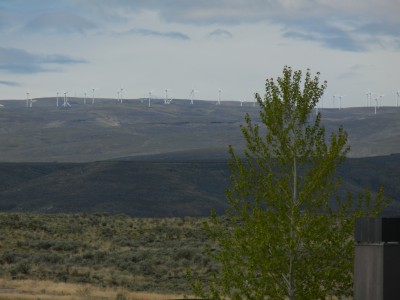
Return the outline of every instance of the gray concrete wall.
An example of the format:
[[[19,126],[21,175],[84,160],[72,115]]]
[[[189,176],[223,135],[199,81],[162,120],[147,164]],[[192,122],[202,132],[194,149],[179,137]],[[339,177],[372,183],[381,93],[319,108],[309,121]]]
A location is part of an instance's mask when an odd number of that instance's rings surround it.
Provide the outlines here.
[[[376,244],[356,244],[355,249],[354,283],[354,300],[400,300],[400,244],[396,243],[378,243]]]
[[[354,284],[354,300],[383,300],[383,265],[384,257],[383,244],[357,244],[355,248]]]

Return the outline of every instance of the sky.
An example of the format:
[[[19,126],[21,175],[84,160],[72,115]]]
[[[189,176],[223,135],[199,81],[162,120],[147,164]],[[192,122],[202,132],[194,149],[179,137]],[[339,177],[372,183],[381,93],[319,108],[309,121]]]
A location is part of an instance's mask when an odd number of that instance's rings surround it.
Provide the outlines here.
[[[67,92],[69,96],[83,97],[84,93],[91,95],[94,88],[96,97],[117,98],[122,89],[122,98],[139,98],[148,96],[164,98],[166,88],[170,98],[189,99],[191,90],[196,90],[195,99],[216,100],[220,96],[221,100],[253,101],[255,91],[264,95],[266,79],[280,76],[285,65],[304,72],[309,68],[312,75],[319,71],[321,81],[327,80],[328,87],[319,107],[337,107],[340,95],[342,107],[367,106],[367,92],[372,92],[373,98],[383,95],[379,105],[396,106],[398,100],[396,92],[400,90],[400,0],[167,0],[0,0],[0,100],[25,99],[28,92],[32,98],[50,97]]]

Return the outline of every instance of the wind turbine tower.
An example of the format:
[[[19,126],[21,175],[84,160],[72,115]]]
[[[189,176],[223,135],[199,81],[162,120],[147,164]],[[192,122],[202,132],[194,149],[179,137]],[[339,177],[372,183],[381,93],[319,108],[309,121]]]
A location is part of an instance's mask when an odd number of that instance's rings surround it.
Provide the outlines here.
[[[125,89],[121,88],[120,91],[120,102],[122,105],[123,101],[123,90]]]
[[[151,98],[152,92],[151,91],[147,94],[149,94],[148,101],[148,106],[150,109],[151,105]]]
[[[33,102],[32,97],[31,98],[29,91],[27,94],[26,106],[28,107],[32,107],[33,106]]]
[[[165,92],[164,104],[170,104],[170,102],[168,96],[168,89],[167,88],[164,90]]]
[[[377,95],[374,100],[375,100],[375,106],[374,111],[376,115],[377,112],[377,107],[379,107],[379,99],[380,99],[385,95]]]
[[[322,95],[321,100],[321,102],[319,102],[320,106],[320,109],[323,109],[324,107],[324,101],[325,95]]]
[[[84,105],[86,105],[86,100],[87,94],[88,93],[84,92]]]
[[[194,97],[196,92],[199,92],[197,90],[193,89],[192,89],[190,93],[190,101],[191,99],[190,104],[194,104]]]
[[[68,107],[66,106],[71,107],[70,103],[68,102],[67,93],[69,92],[64,92],[64,100],[63,107]]]
[[[257,106],[256,105],[257,100],[259,96],[259,94],[257,92],[251,91],[251,93],[253,96],[253,102],[252,100],[253,104],[253,107]]]
[[[220,88],[218,91],[218,98],[217,105],[218,105],[222,104],[220,103],[221,99],[221,94],[222,90]]]
[[[371,106],[372,98],[372,92],[368,92],[366,93],[367,99],[367,107],[370,107]]]
[[[29,92],[25,94],[27,95],[26,102],[26,107],[29,107],[29,97],[30,93]]]
[[[400,90],[398,90],[397,93],[397,99],[396,106],[398,107],[399,106],[400,94]]]
[[[94,102],[95,90],[93,87],[92,92],[92,104],[94,104]]]
[[[341,110],[342,102],[343,95],[339,95],[337,96],[339,99],[339,110]]]
[[[56,93],[57,95],[56,105],[58,108],[59,104],[59,92]]]

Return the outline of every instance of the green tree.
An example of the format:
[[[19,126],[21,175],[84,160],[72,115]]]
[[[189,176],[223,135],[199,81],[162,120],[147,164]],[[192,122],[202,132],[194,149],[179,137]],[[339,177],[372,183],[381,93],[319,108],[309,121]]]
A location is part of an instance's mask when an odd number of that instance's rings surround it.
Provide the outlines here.
[[[337,192],[340,182],[335,170],[344,160],[349,149],[346,132],[342,127],[328,135],[321,123],[321,114],[314,114],[313,110],[327,87],[327,83],[319,84],[319,72],[313,78],[308,69],[302,81],[302,71],[294,71],[289,67],[284,67],[282,77],[266,80],[266,92],[263,100],[257,93],[256,99],[260,107],[261,124],[253,123],[249,115],[245,116],[245,125],[241,127],[246,143],[246,149],[242,156],[237,156],[230,146],[232,188],[227,191],[229,207],[224,218],[213,215],[206,225],[216,246],[216,250],[207,252],[220,265],[209,283],[203,284],[198,280],[191,283],[197,297],[216,299],[324,299],[329,296],[344,297],[351,294],[354,251],[353,232],[355,218],[364,215],[377,215],[387,202],[380,191],[373,202],[369,192],[354,199],[349,195],[341,198]]]

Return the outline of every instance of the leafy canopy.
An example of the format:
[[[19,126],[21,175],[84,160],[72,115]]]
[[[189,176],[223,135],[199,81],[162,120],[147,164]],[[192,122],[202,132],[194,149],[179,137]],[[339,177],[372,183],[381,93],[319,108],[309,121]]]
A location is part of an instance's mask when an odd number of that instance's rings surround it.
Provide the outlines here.
[[[211,282],[204,284],[198,280],[192,282],[192,288],[198,297],[214,299],[322,299],[330,295],[343,297],[351,294],[354,245],[352,238],[355,217],[366,215],[375,215],[380,212],[386,201],[380,192],[374,202],[368,192],[354,200],[350,195],[344,199],[336,194],[341,181],[336,175],[337,168],[344,160],[349,149],[346,131],[341,127],[328,135],[321,123],[321,114],[312,113],[327,86],[326,82],[319,84],[319,72],[313,77],[308,69],[303,80],[301,71],[294,71],[285,65],[282,77],[266,80],[264,100],[259,94],[254,95],[260,108],[261,124],[253,123],[249,115],[245,115],[245,124],[241,129],[246,142],[246,151],[238,157],[230,145],[231,188],[227,192],[229,207],[224,218],[213,215],[206,225],[217,248],[216,252],[209,249],[209,254],[221,267],[213,275]]]

